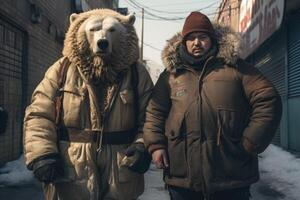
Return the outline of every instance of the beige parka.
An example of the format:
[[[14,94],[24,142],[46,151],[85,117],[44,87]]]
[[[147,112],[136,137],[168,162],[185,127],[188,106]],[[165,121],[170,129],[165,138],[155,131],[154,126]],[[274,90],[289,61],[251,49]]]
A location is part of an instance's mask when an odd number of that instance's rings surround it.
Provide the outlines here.
[[[56,97],[58,90],[59,68],[63,59],[61,59],[48,69],[44,78],[35,90],[32,96],[32,101],[26,110],[24,122],[24,152],[27,166],[38,157],[54,153],[59,153],[63,161],[65,173],[61,180],[54,184],[59,194],[60,199],[99,199],[102,190],[100,184],[103,179],[108,181],[110,185],[109,192],[113,199],[123,199],[125,200],[135,198],[143,192],[143,176],[119,166],[124,157],[124,151],[129,144],[121,145],[103,145],[103,149],[101,155],[97,154],[97,147],[94,141],[89,142],[71,141],[60,140],[56,132],[55,119],[55,111],[54,98]],[[72,64],[68,68],[65,84],[62,89],[63,93],[63,109],[62,116],[63,122],[67,129],[69,134],[87,134],[92,131],[96,132],[101,130],[101,125],[96,96],[92,85],[84,81],[81,76],[77,67]],[[134,128],[135,124],[134,115],[133,92],[130,69],[125,75],[106,124],[104,126],[104,132],[115,132],[127,130]],[[138,118],[139,126],[139,134],[135,137],[135,141],[142,141],[141,137],[144,120],[145,110],[153,85],[149,75],[144,66],[138,64],[137,68],[139,77],[138,91],[139,97],[139,114]],[[103,174],[99,174],[99,168],[111,169],[104,172],[100,170]],[[120,187],[124,184],[124,188]]]
[[[59,60],[49,68],[44,77],[33,93],[31,103],[26,110],[24,121],[24,153],[27,166],[31,166],[32,162],[41,157],[51,154],[59,154],[62,160],[64,168],[64,176],[49,185],[45,185],[45,191],[46,199],[67,199],[78,200],[88,199],[95,200],[102,199],[135,200],[143,191],[144,187],[143,176],[121,166],[126,160],[124,153],[125,149],[133,142],[144,142],[141,136],[145,113],[145,109],[151,94],[153,84],[147,71],[142,64],[137,63],[139,56],[138,39],[133,25],[134,19],[133,15],[124,16],[112,10],[106,9],[95,9],[70,17],[71,24],[66,35],[63,52],[64,57]],[[123,74],[119,89],[114,92],[115,97],[103,127],[103,123],[100,112],[100,102],[95,88],[91,82],[90,75],[92,70],[91,61],[93,56],[89,50],[89,44],[81,28],[89,18],[96,16],[103,18],[108,16],[116,18],[126,30],[126,34],[119,34],[119,42],[113,45],[110,62],[104,66],[121,70]],[[100,152],[93,136],[102,132],[106,134],[127,132],[132,138],[131,142],[113,145],[102,143]],[[55,122],[55,105],[54,100],[60,90],[63,94],[63,99],[61,116],[67,139],[57,134]],[[70,64],[67,71],[65,83],[61,90],[58,86],[61,64],[65,58],[69,58]],[[134,97],[131,68],[133,65],[137,66],[138,82],[137,89],[138,103]],[[57,196],[51,197],[54,191]],[[138,128],[138,133],[133,130]],[[137,113],[135,105],[138,105]]]

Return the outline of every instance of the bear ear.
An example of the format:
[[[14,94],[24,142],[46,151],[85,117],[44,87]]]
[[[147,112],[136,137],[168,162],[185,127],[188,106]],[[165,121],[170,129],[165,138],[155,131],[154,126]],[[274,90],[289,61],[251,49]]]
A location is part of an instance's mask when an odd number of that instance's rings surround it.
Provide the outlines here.
[[[130,14],[126,17],[128,18],[128,23],[129,25],[133,25],[135,21],[136,18],[134,14]]]
[[[74,22],[79,15],[75,13],[74,13],[70,15],[70,23]]]

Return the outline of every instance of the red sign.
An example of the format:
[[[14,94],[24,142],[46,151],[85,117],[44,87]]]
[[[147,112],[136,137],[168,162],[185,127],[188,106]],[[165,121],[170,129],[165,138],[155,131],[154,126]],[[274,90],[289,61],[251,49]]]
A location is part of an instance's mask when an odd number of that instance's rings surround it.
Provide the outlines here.
[[[284,0],[242,0],[240,8],[240,12],[239,31],[242,35],[242,43],[243,48],[241,49],[240,56],[245,59],[248,56],[268,38],[277,30],[280,28],[282,21],[284,13]]]

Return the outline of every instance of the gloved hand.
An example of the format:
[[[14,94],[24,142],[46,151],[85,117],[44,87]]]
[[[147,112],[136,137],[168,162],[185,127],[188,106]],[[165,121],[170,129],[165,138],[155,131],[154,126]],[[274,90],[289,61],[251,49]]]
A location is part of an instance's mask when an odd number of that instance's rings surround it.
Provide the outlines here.
[[[151,161],[151,157],[149,153],[147,151],[143,143],[134,143],[128,147],[125,152],[126,157],[125,158],[124,166],[126,166],[131,170],[137,172],[141,174],[145,173],[149,168]]]
[[[41,159],[39,159],[32,164],[33,172],[35,177],[40,181],[46,183],[50,183],[54,181],[57,178],[63,175],[64,171],[63,170],[62,164],[58,156],[52,156],[50,157],[44,157]]]

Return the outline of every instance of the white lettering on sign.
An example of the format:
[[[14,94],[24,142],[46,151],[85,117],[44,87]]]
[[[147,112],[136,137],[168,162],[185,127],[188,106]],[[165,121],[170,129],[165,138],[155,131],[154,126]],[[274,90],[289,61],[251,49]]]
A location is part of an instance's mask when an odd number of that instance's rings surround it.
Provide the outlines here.
[[[242,0],[240,7],[240,12],[239,31],[242,35],[243,48],[240,53],[241,58],[245,58],[249,55],[261,44],[268,38],[277,30],[280,28],[282,22],[284,11],[284,0]]]

